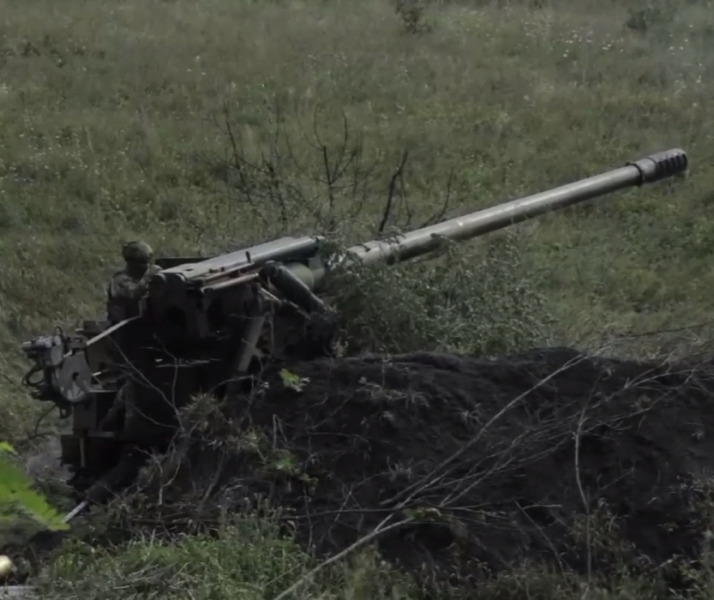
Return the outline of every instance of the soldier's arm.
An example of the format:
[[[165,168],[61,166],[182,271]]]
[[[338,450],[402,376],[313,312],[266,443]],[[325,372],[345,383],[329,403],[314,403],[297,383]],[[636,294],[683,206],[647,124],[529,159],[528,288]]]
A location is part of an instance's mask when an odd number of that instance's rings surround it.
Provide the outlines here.
[[[143,297],[148,288],[148,277],[145,277],[138,281],[134,281],[127,275],[122,273],[117,275],[111,280],[109,293],[112,297],[119,298],[125,298],[137,300]]]

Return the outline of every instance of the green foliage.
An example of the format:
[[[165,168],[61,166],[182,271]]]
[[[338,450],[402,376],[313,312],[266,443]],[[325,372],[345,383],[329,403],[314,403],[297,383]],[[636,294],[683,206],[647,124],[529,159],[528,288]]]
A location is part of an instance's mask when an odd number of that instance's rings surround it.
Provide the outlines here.
[[[406,266],[387,266],[367,267],[352,264],[338,273],[332,283],[335,294],[334,303],[343,317],[345,345],[348,351],[367,351],[392,353],[422,351],[450,351],[480,355],[493,355],[518,349],[544,342],[549,322],[541,296],[514,234],[507,234],[479,252],[465,253],[455,244],[445,243],[441,257]]]
[[[276,523],[263,519],[244,517],[231,520],[216,536],[183,537],[169,544],[149,539],[137,540],[120,549],[96,550],[77,543],[67,544],[53,564],[42,575],[38,585],[44,599],[80,597],[88,600],[110,598],[117,600],[150,596],[157,600],[172,598],[183,600],[206,598],[217,600],[241,598],[261,600],[272,598],[315,565],[315,561],[302,551],[298,545],[281,534]],[[388,598],[395,600],[410,598],[413,584],[384,565],[374,553],[367,551],[348,561],[347,567],[340,565],[305,585],[298,593],[297,598],[320,598],[327,600],[348,597],[361,600]]]
[[[29,516],[35,521],[53,531],[61,531],[66,530],[70,527],[63,521],[62,516],[55,508],[50,505],[46,498],[34,489],[32,480],[11,458],[16,452],[11,445],[5,442],[0,442],[0,520],[10,520],[17,517],[19,513]]]
[[[139,538],[121,547],[97,549],[75,540],[68,541],[58,550],[54,562],[45,568],[35,583],[43,598],[60,600],[83,597],[89,600],[109,597],[120,600],[149,597],[159,600],[171,598],[186,599],[211,598],[216,600],[239,598],[270,600],[296,580],[310,571],[318,563],[281,531],[280,523],[270,518],[244,516],[230,519],[214,536],[184,536],[168,542],[149,537]],[[607,578],[595,575],[590,578],[533,565],[522,569],[514,569],[477,583],[456,580],[438,583],[427,578],[417,582],[388,566],[373,548],[368,547],[329,567],[303,585],[292,598],[299,600],[318,598],[325,600],[471,600],[567,600],[578,597],[612,600],[688,598],[692,600],[704,600],[711,597],[709,558],[704,572],[683,573],[697,584],[689,595],[678,595],[668,587],[660,572],[644,577],[634,576],[624,567]],[[420,516],[439,517],[427,508]],[[607,535],[607,525],[598,535]]]
[[[304,378],[297,375],[293,373],[286,369],[282,369],[280,373],[281,378],[285,387],[300,392],[309,381],[309,378]]]

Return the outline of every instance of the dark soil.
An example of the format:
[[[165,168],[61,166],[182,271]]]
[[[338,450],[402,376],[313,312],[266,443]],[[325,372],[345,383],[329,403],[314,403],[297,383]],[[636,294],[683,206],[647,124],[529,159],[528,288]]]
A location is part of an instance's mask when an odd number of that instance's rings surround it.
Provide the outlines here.
[[[319,554],[331,554],[350,545],[391,514],[393,522],[417,514],[421,521],[378,537],[379,548],[387,559],[412,570],[425,563],[442,570],[478,573],[474,565],[494,571],[535,561],[583,571],[589,568],[605,571],[617,558],[646,571],[678,556],[697,558],[704,528],[701,507],[708,500],[704,483],[714,468],[714,378],[708,364],[655,365],[584,357],[569,349],[554,349],[492,360],[421,353],[405,356],[318,360],[290,366],[289,371],[309,380],[292,390],[278,373],[268,376],[262,392],[251,398],[232,398],[219,412],[200,405],[194,409],[204,425],[182,441],[163,466],[162,509],[150,497],[158,492],[158,476],[149,490],[150,520],[184,529],[188,520],[210,522],[218,505],[240,508],[262,497],[283,510],[285,522],[293,524],[299,540]],[[236,434],[250,425],[264,436],[260,445]],[[279,468],[290,456],[295,473]],[[141,520],[133,513],[134,527]]]

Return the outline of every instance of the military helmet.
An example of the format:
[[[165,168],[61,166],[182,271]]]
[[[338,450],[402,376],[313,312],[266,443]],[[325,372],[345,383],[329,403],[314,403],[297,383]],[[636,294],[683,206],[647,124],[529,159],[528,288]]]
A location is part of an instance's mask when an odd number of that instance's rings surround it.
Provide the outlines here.
[[[122,253],[124,260],[128,263],[138,263],[147,264],[153,262],[154,254],[152,249],[149,245],[142,241],[136,241],[128,243],[124,247]]]

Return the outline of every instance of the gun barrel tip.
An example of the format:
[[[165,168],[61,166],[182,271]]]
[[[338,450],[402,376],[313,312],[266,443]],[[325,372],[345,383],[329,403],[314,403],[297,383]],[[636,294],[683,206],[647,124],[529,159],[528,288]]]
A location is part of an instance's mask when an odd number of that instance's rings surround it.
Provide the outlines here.
[[[652,154],[629,164],[636,167],[639,171],[640,175],[640,184],[653,182],[670,177],[684,174],[688,168],[688,157],[685,151],[679,148],[675,148]]]
[[[677,159],[684,162],[685,167],[688,160],[688,156],[685,150],[681,148],[674,148],[662,153],[664,155],[662,158],[668,157],[671,159]]]

